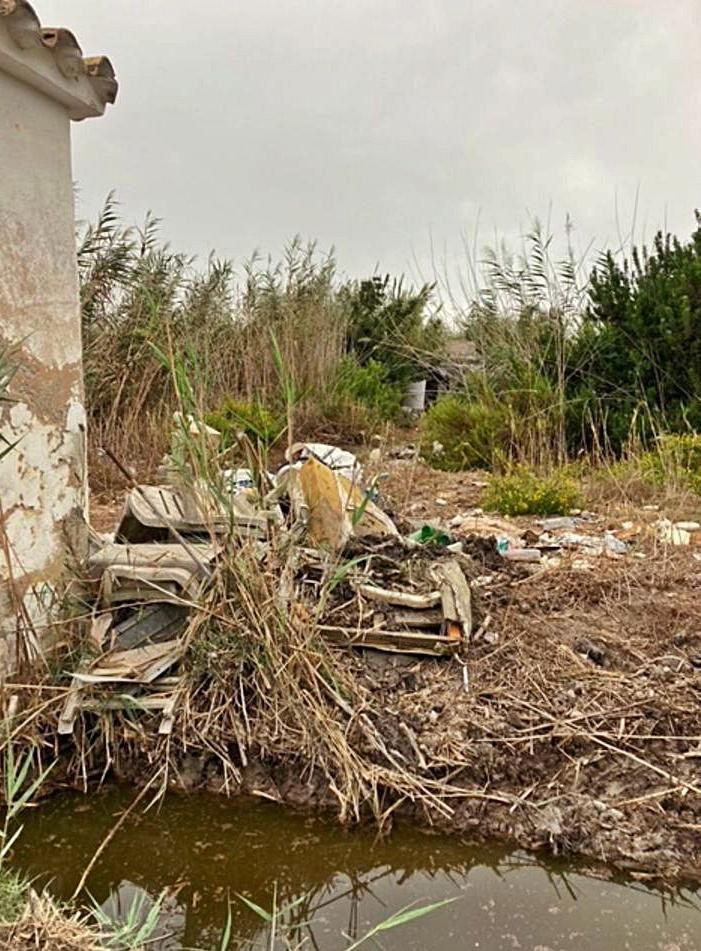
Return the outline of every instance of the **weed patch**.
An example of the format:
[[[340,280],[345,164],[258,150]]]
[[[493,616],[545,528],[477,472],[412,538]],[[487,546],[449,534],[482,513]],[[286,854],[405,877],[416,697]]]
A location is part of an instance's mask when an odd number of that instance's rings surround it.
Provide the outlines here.
[[[483,504],[487,510],[510,516],[533,515],[549,516],[566,514],[580,504],[580,493],[577,483],[565,471],[557,470],[550,474],[541,476],[526,467],[516,467],[507,474],[493,477],[485,494]]]
[[[506,429],[506,417],[502,411],[484,404],[474,403],[459,395],[442,397],[428,410],[422,422],[421,433],[422,455],[430,465],[442,470],[455,472],[482,467],[490,468],[496,454],[503,443]]]
[[[0,923],[11,923],[17,920],[23,910],[26,898],[27,884],[22,878],[7,868],[2,868],[0,872]]]

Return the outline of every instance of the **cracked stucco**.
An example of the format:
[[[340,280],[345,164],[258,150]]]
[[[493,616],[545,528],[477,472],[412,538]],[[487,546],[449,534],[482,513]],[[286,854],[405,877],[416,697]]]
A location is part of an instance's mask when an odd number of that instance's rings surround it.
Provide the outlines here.
[[[12,382],[13,403],[0,406],[0,433],[17,447],[0,461],[0,667],[23,613],[41,629],[46,623],[71,566],[71,560],[85,544],[85,412],[83,408],[80,321],[75,253],[73,194],[70,152],[70,123],[65,107],[0,71],[0,343],[14,345],[18,370]]]

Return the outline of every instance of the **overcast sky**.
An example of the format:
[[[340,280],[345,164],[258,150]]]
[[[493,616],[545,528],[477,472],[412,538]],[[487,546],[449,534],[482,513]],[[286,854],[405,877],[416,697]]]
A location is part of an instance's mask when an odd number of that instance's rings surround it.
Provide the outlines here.
[[[616,201],[622,230],[630,229],[636,192],[639,188],[638,237],[664,223],[684,236],[692,230],[694,208],[701,205],[701,7],[696,0],[398,0],[92,0],[32,0],[43,23],[72,28],[87,55],[107,53],[122,85],[118,102],[105,118],[74,125],[75,178],[80,189],[80,216],[92,215],[110,189],[116,189],[127,219],[137,222],[149,208],[165,219],[164,232],[177,248],[205,255],[212,249],[239,261],[255,249],[275,254],[295,232],[336,249],[342,270],[357,277],[379,268],[393,272],[430,270],[431,247],[456,258],[464,234],[472,238],[479,219],[481,247],[497,232],[513,236],[527,227],[530,215],[552,216],[553,227],[561,233],[566,212],[573,217],[577,246],[617,244]]]

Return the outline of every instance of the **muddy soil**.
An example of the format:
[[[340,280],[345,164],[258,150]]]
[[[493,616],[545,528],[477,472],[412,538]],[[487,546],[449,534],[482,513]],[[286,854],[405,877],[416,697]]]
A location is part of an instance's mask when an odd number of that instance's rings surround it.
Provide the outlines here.
[[[474,637],[462,658],[435,661],[367,651],[348,653],[345,661],[373,697],[373,716],[392,752],[418,772],[442,780],[451,788],[446,813],[403,801],[395,813],[479,840],[497,839],[561,855],[572,855],[647,878],[673,881],[701,879],[701,548],[660,547],[647,525],[659,515],[641,510],[631,541],[631,553],[621,558],[585,557],[576,551],[543,568],[504,563],[483,540],[465,540],[471,559],[476,618]],[[481,475],[447,475],[431,471],[413,461],[396,460],[381,492],[389,507],[404,517],[447,520],[479,503]],[[334,808],[335,802],[323,779],[305,764],[258,762],[247,765],[239,790],[305,808]],[[179,782],[188,788],[222,788],[221,778],[208,760],[195,756],[183,761]],[[606,523],[591,528],[617,527],[615,513],[608,513]]]

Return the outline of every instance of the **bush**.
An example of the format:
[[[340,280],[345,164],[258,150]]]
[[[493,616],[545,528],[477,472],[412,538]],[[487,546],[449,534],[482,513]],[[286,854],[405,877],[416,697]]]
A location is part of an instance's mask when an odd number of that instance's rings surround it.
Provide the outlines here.
[[[403,387],[391,382],[389,369],[379,361],[371,360],[362,367],[354,357],[347,357],[340,363],[335,388],[336,393],[342,397],[347,397],[366,408],[370,415],[380,422],[396,420],[401,412],[404,394]]]
[[[557,470],[546,476],[539,476],[527,467],[520,466],[513,469],[507,474],[492,478],[482,503],[486,509],[510,516],[529,515],[539,515],[546,516],[567,514],[570,510],[578,506],[580,501],[579,489],[575,481],[564,470]]]
[[[689,433],[682,435],[665,435],[658,439],[656,449],[644,453],[641,459],[642,469],[645,478],[655,486],[662,486],[671,482],[701,494],[701,435]]]
[[[697,226],[689,241],[683,243],[669,234],[657,233],[651,247],[634,247],[629,258],[621,262],[610,252],[601,257],[591,277],[590,302],[570,355],[568,396],[586,408],[593,406],[599,419],[596,435],[600,442],[620,452],[632,426],[651,421],[637,434],[649,444],[662,423],[667,430],[681,434],[690,427],[701,427],[701,405],[695,395],[701,386],[701,217],[697,214]]]
[[[4,923],[14,922],[19,916],[23,909],[25,903],[28,885],[21,877],[3,867],[0,871],[0,921]]]
[[[421,432],[422,455],[431,466],[446,471],[463,471],[472,468],[491,467],[495,457],[504,447],[508,432],[506,413],[500,408],[480,403],[471,402],[463,396],[443,396],[429,408],[422,421]]]
[[[220,432],[222,437],[221,442],[222,448],[226,449],[236,444],[239,433],[242,433],[254,443],[267,448],[274,444],[285,430],[285,420],[260,403],[238,401],[232,398],[227,398],[216,412],[209,414],[206,418],[207,424]]]

